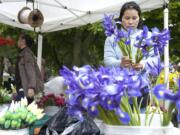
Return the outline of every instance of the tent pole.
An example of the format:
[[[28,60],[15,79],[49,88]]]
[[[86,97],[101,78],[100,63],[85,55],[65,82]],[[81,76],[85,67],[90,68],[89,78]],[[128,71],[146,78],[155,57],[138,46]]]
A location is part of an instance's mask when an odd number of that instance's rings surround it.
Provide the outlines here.
[[[168,80],[169,76],[169,42],[168,42],[164,49],[164,67],[165,65],[164,72],[164,81],[166,85],[167,88],[169,88],[169,78]],[[165,6],[164,11],[164,28],[168,29],[168,15],[169,11],[167,6]]]
[[[38,34],[38,46],[37,59],[37,63],[39,67],[39,68],[41,72],[41,68],[42,56],[42,46],[43,38],[42,34]]]
[[[169,89],[169,42],[167,42],[167,44],[164,49],[164,82],[166,86],[167,89]],[[168,13],[169,15],[168,5],[169,4],[165,3],[164,8],[164,28],[167,29],[168,29]],[[167,110],[169,108],[170,102],[168,101],[164,101],[164,106]]]

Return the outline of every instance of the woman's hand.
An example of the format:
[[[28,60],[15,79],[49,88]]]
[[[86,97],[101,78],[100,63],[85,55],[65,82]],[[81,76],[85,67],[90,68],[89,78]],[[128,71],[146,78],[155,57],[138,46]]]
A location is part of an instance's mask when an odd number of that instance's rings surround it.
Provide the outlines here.
[[[120,66],[127,68],[129,68],[132,64],[132,60],[131,58],[130,60],[128,56],[123,56],[121,60],[121,62]]]
[[[138,70],[136,71],[141,71],[139,70],[143,69],[143,65],[139,63],[135,63],[137,64],[132,64],[133,69]]]

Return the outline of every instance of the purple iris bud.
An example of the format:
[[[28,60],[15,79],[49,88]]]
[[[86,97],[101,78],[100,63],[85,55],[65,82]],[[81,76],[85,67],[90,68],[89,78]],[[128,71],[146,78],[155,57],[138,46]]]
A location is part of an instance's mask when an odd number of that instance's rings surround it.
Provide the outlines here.
[[[146,39],[148,36],[148,31],[149,31],[147,26],[143,26],[142,38]]]
[[[127,45],[130,45],[131,43],[130,37],[129,39],[128,37],[125,41],[126,46]]]
[[[105,14],[103,21],[103,26],[105,30],[105,35],[108,36],[109,36],[113,35],[116,28],[116,24],[112,22],[114,21],[112,21],[114,17],[113,15],[108,15],[110,16],[106,15]]]
[[[156,77],[157,76],[159,75],[163,68],[163,66],[160,60],[160,58],[157,59],[159,60],[155,59],[154,60],[150,62],[148,60],[147,64],[146,69],[149,74]]]

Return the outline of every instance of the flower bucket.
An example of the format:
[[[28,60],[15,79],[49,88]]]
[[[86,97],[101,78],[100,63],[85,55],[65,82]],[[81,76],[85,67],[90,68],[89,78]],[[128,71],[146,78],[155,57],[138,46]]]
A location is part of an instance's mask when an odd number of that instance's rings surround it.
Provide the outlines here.
[[[170,135],[171,131],[172,133],[173,126],[170,122],[170,125],[168,126],[163,127],[161,126],[161,122],[160,115],[158,114],[154,114],[152,121],[150,125],[151,126],[145,126],[145,114],[141,114],[140,116],[141,120],[141,126],[120,126],[104,124],[104,131],[105,135],[133,135],[131,134],[136,135]],[[148,118],[149,121],[150,117],[150,115]]]
[[[104,133],[104,125],[103,121],[98,119],[94,119],[94,121],[100,130],[101,133]]]
[[[29,135],[29,128],[24,128],[24,129],[10,130],[0,130],[0,135]]]
[[[45,114],[49,116],[53,116],[59,111],[59,107],[55,106],[47,106],[44,110],[44,112],[47,113]]]
[[[172,126],[162,127],[153,127],[149,126],[151,127],[145,126],[118,126],[106,125],[105,123],[105,126],[104,131],[105,135],[171,135],[173,128]]]

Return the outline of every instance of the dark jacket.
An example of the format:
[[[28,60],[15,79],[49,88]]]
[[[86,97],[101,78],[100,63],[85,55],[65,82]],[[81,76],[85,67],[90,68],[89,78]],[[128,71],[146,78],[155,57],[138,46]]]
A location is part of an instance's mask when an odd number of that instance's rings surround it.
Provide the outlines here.
[[[27,96],[27,92],[28,88],[33,88],[35,91],[35,93],[38,93],[43,91],[44,86],[40,71],[36,61],[33,53],[30,49],[30,48],[27,47],[25,48],[20,52],[19,57],[18,67],[20,79],[21,79],[21,84],[24,90],[25,95]]]

